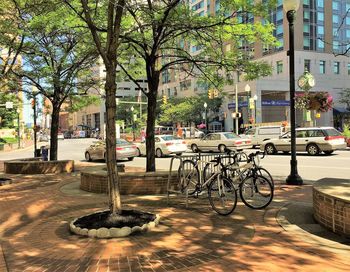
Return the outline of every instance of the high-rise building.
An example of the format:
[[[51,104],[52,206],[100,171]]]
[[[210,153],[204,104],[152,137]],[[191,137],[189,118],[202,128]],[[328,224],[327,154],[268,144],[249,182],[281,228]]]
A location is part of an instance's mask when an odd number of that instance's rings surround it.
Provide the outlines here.
[[[346,12],[350,9],[350,0],[300,0],[300,6],[297,11],[294,29],[295,33],[295,74],[296,82],[306,69],[314,76],[316,84],[310,91],[315,92],[328,92],[332,95],[334,102],[334,110],[316,116],[315,112],[311,112],[311,122],[306,122],[305,113],[301,110],[297,110],[297,126],[310,125],[322,126],[320,125],[338,126],[335,116],[346,113],[345,106],[339,103],[339,92],[350,86],[350,58],[345,52],[350,46],[350,13]],[[237,74],[233,75],[238,88],[239,104],[239,110],[242,114],[243,123],[248,123],[252,116],[257,123],[265,123],[289,120],[289,58],[287,54],[289,41],[288,21],[283,6],[283,0],[278,0],[276,8],[270,12],[269,18],[262,19],[275,24],[274,35],[280,43],[275,47],[267,47],[259,42],[252,45],[241,44],[245,50],[249,50],[252,59],[267,61],[273,68],[273,75],[250,82],[245,82],[242,78],[238,79]],[[181,97],[206,93],[207,90],[196,85],[196,78],[187,78],[182,80],[180,76],[165,71],[161,78],[160,93],[168,95]],[[189,6],[201,16],[209,13],[214,15],[220,6],[220,0],[188,0]],[[234,107],[235,85],[227,85],[224,89],[228,96],[221,110],[226,113],[225,126],[226,130],[233,130],[233,121],[230,113],[235,111]],[[255,97],[255,109],[249,109],[249,98]],[[190,52],[195,54],[197,47],[191,45]],[[296,92],[302,91],[296,83]],[[251,88],[245,88],[248,83]]]

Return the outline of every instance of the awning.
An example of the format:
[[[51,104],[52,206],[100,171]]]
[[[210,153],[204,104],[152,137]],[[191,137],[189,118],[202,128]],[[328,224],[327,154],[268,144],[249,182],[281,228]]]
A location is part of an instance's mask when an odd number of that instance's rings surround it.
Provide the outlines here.
[[[336,113],[343,114],[350,114],[350,110],[344,107],[333,107],[333,111]]]

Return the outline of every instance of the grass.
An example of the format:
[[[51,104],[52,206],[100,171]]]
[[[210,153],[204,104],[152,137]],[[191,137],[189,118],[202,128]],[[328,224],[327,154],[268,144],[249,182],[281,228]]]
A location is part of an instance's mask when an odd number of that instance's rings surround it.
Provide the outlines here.
[[[17,138],[5,137],[1,138],[7,142],[5,143],[12,144],[17,143],[18,142]]]

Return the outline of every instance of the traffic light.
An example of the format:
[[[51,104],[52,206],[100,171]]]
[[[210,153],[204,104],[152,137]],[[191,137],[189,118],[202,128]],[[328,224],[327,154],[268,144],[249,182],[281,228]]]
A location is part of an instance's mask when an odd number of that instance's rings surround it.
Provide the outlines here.
[[[164,94],[162,98],[163,104],[167,104],[167,96],[165,95]]]
[[[219,95],[219,91],[215,89],[214,91],[213,89],[213,94],[214,98],[217,98]]]
[[[208,90],[208,97],[209,99],[213,99],[214,97],[214,95],[213,90]]]

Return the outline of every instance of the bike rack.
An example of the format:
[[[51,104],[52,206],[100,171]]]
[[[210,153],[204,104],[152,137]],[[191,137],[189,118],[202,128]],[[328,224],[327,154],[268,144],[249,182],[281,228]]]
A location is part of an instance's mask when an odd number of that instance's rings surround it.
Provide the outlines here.
[[[175,156],[171,158],[169,172],[167,184],[167,205],[169,205],[169,203],[170,193],[181,194],[183,194],[183,191],[179,190],[171,190],[170,188],[170,184],[172,172],[173,162],[175,159],[179,159],[180,161],[181,172],[182,170],[183,172],[183,161],[181,157],[176,155],[177,156]],[[188,190],[186,187],[185,191],[186,199],[186,208],[188,208]],[[179,180],[182,175],[182,173],[180,173],[180,177],[178,172],[178,174],[178,181],[180,185],[180,180]]]

